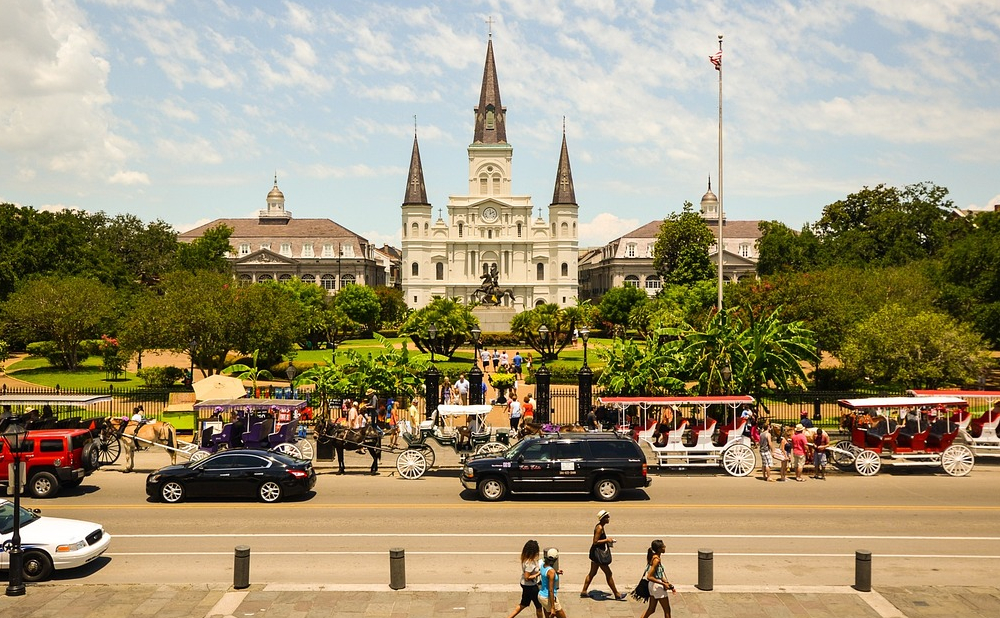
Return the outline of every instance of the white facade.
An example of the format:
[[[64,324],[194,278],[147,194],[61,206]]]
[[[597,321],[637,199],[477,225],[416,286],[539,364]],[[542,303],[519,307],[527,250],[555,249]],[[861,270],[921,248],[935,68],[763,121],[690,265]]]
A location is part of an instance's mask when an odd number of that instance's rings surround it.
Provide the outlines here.
[[[499,288],[512,292],[501,303],[519,310],[528,309],[542,303],[573,304],[578,293],[578,214],[564,133],[552,204],[548,208],[548,217],[543,219],[541,209],[536,214],[530,196],[512,194],[512,147],[505,139],[505,108],[501,106],[491,40],[488,47],[481,99],[476,111],[475,141],[468,147],[468,186],[465,194],[449,196],[446,214],[440,212],[432,221],[432,206],[427,202],[418,147],[415,136],[406,196],[402,208],[402,282],[404,297],[411,308],[423,308],[435,297],[459,298],[467,303],[483,282],[483,275],[496,266]]]

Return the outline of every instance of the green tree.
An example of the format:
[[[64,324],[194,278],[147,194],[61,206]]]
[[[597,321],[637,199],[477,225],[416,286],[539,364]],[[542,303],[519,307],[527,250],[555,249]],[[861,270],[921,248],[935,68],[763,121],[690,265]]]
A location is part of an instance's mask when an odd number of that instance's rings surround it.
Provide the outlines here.
[[[348,285],[341,289],[334,298],[334,304],[340,309],[352,320],[363,325],[368,332],[374,331],[379,321],[381,308],[378,297],[372,288],[359,285]]]
[[[268,365],[279,362],[283,356],[293,349],[294,343],[301,338],[303,325],[301,306],[289,290],[274,283],[266,283],[235,288],[232,292],[233,303],[225,312],[230,327],[226,332],[226,340],[231,348],[247,355],[256,350]]]
[[[95,338],[109,325],[115,294],[113,290],[94,280],[78,277],[64,277],[50,276],[29,281],[9,297],[3,308],[3,313],[16,329],[28,340],[53,340],[59,348],[67,370],[75,370],[79,364],[77,360],[80,344],[85,339]]]
[[[812,270],[821,264],[821,248],[817,237],[807,225],[798,234],[779,221],[762,221],[757,225],[761,235],[757,242],[758,259],[756,269],[757,275],[764,276],[790,272],[800,272]]]
[[[1000,257],[1000,212],[979,213],[969,221],[968,232],[948,245],[942,252],[936,277],[942,289],[942,303],[956,319],[974,323],[977,329],[996,347],[1000,346]]]
[[[619,334],[624,338],[624,332],[629,323],[629,316],[633,309],[647,302],[648,298],[645,292],[635,287],[624,286],[610,289],[602,298],[598,306],[598,311],[601,321],[605,323],[609,332]]]
[[[161,220],[146,224],[132,214],[118,215],[111,218],[99,212],[95,217],[97,232],[94,242],[98,244],[110,266],[111,277],[108,282],[119,288],[131,286],[151,287],[158,283],[164,274],[172,270],[178,245],[176,233],[170,225]]]
[[[326,313],[330,310],[332,303],[325,289],[312,283],[307,283],[294,276],[292,279],[273,284],[286,291],[297,306],[299,323],[298,328],[300,335],[297,343],[303,348],[318,348],[322,342],[336,340],[328,338],[327,317]]]
[[[405,318],[408,309],[401,290],[384,286],[376,286],[373,289],[378,299],[380,307],[379,318],[381,328],[393,328],[398,326]]]
[[[562,349],[572,342],[572,333],[576,327],[581,311],[575,307],[563,309],[553,303],[538,305],[533,309],[516,314],[511,321],[510,329],[512,334],[519,339],[524,340],[529,346],[540,354],[543,360],[555,360]],[[547,334],[543,336],[538,330],[544,325],[547,330]]]
[[[236,302],[232,277],[212,271],[200,271],[192,272],[183,270],[169,273],[165,276],[162,285],[162,295],[157,298],[149,309],[160,316],[168,339],[168,348],[176,352],[190,354],[189,348],[192,342],[196,343],[192,357],[195,365],[201,369],[203,376],[220,372],[226,365],[227,354],[234,349],[233,331],[241,329],[243,325],[232,320],[231,308]]]
[[[208,271],[219,273],[231,273],[231,265],[225,257],[234,251],[229,240],[234,230],[223,224],[220,225],[207,229],[202,236],[189,243],[180,243],[177,249],[176,258],[178,268],[189,272]]]
[[[899,304],[889,304],[860,323],[845,342],[840,358],[848,372],[857,377],[881,384],[893,384],[914,388],[934,388],[945,385],[963,385],[974,384],[990,363],[989,355],[983,344],[982,338],[966,324],[959,323],[943,312],[934,310],[915,311]]]
[[[653,253],[654,267],[665,283],[687,284],[714,278],[716,270],[709,257],[708,249],[716,242],[713,233],[699,213],[694,212],[692,202],[686,201],[680,214],[674,213],[664,219],[656,239]]]
[[[595,350],[605,364],[603,371],[599,374],[597,383],[608,392],[620,396],[652,396],[684,393],[685,383],[673,374],[680,362],[670,349],[662,345],[658,337],[653,336],[646,339],[643,345],[630,338],[614,339],[609,347],[599,346]]]
[[[470,338],[473,327],[478,327],[478,321],[472,313],[469,307],[452,299],[438,298],[433,299],[427,306],[410,314],[400,328],[400,335],[410,337],[419,350],[426,353],[433,352],[450,358],[455,350]],[[431,324],[436,328],[436,337],[432,340],[429,335]]]

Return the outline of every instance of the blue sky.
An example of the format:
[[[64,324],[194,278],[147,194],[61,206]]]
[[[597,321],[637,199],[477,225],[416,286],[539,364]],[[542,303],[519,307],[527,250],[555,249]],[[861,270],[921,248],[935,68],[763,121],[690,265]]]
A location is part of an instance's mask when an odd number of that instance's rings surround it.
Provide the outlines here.
[[[547,206],[552,196],[564,116],[580,214],[582,246],[600,244],[699,199],[717,170],[718,74],[707,59],[724,33],[725,209],[732,219],[778,219],[794,227],[819,219],[823,206],[867,185],[932,181],[949,189],[956,206],[984,208],[1000,200],[1000,5],[994,0],[853,0],[706,2],[631,0],[277,1],[247,0],[5,0],[0,44],[0,200],[42,208],[74,208],[166,220],[181,231],[219,217],[250,217],[263,207],[275,173],[294,217],[329,217],[375,242],[399,243],[400,210],[416,118],[429,199],[436,209],[467,190],[467,161],[491,15],[495,54],[513,157],[513,192],[531,195],[536,206]]]

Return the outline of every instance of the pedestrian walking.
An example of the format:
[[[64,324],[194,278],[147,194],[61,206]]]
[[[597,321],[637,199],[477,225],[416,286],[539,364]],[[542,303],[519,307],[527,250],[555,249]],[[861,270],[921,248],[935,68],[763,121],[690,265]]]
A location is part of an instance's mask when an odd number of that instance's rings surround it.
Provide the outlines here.
[[[605,528],[610,519],[610,513],[603,509],[598,512],[598,522],[595,526],[589,556],[591,563],[590,570],[585,579],[580,596],[584,598],[589,596],[588,591],[589,585],[599,569],[604,573],[605,577],[615,599],[625,601],[626,594],[620,594],[616,587],[610,565],[612,560],[611,549],[615,542],[614,538],[607,537]]]
[[[788,470],[788,462],[790,455],[790,445],[785,434],[783,426],[777,424],[772,426],[772,430],[775,436],[775,447],[773,450],[774,459],[780,464],[780,475],[779,482],[785,482]]]
[[[801,482],[805,482],[802,473],[808,450],[808,440],[804,433],[804,426],[800,423],[795,426],[795,432],[792,437],[791,443],[792,449],[792,463],[795,470],[795,480]]]
[[[512,397],[509,401],[507,407],[508,411],[510,428],[512,432],[516,432],[519,426],[521,420],[522,410],[521,404],[516,397]]]
[[[765,423],[761,423],[761,430],[759,434],[759,440],[758,444],[761,458],[761,469],[762,477],[766,482],[771,481],[770,476],[770,469],[773,463],[773,459],[772,455],[773,447],[769,426]]]
[[[519,351],[517,351],[514,356],[512,360],[515,375],[519,377],[522,375],[522,365],[524,362],[524,358],[521,356]]]
[[[542,618],[543,614],[542,607],[539,597],[539,587],[541,574],[540,555],[540,547],[536,540],[529,540],[525,544],[520,555],[521,571],[520,584],[522,591],[521,599],[507,618],[513,618],[530,605],[534,604],[536,612],[536,618]]]
[[[671,613],[668,592],[676,593],[672,584],[666,579],[665,572],[662,562],[662,555],[665,550],[665,543],[658,539],[652,542],[650,547],[647,551],[647,568],[645,576],[649,592],[648,605],[642,618],[650,618],[658,605],[662,607],[664,618],[671,618]]]
[[[491,356],[489,350],[485,348],[483,348],[480,353],[480,357],[484,373],[489,373],[489,369]]]
[[[546,551],[543,564],[540,570],[540,581],[538,599],[547,615],[553,618],[567,618],[558,598],[559,580],[562,570],[555,567],[559,554],[558,549],[551,548]]]
[[[523,400],[522,411],[522,423],[527,424],[534,423],[534,405],[529,395],[526,395]]]
[[[455,387],[458,397],[455,403],[464,406],[469,405],[469,395],[470,383],[466,378],[465,374],[461,373],[459,379],[455,384]]]
[[[825,480],[825,468],[827,461],[826,451],[830,444],[829,434],[821,428],[817,428],[813,441],[813,447],[814,451],[813,456],[814,471],[815,473],[812,478],[820,480]]]
[[[493,369],[494,373],[498,371],[500,363],[500,355],[499,350],[495,348],[492,354],[492,359]]]

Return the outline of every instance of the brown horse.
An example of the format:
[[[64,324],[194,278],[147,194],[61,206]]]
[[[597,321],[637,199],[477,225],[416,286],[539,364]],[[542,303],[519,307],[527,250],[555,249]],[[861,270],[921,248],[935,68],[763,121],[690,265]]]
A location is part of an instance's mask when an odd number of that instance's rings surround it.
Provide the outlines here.
[[[148,447],[152,445],[164,445],[171,459],[171,464],[177,464],[177,447],[176,430],[170,423],[159,421],[141,423],[120,418],[109,418],[108,422],[122,442],[126,457],[126,472],[132,472],[134,465],[134,452]]]
[[[537,435],[541,435],[545,433],[545,424],[531,423],[523,423],[517,434],[518,440],[528,436]],[[557,426],[552,430],[552,433],[569,433],[586,432],[587,428],[577,423],[575,424],[568,424]]]

